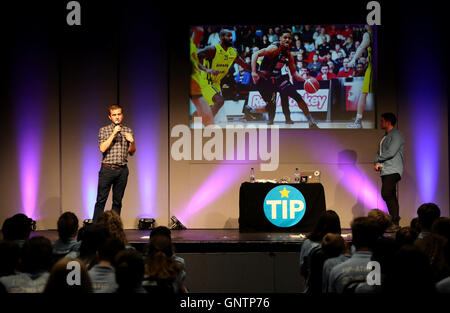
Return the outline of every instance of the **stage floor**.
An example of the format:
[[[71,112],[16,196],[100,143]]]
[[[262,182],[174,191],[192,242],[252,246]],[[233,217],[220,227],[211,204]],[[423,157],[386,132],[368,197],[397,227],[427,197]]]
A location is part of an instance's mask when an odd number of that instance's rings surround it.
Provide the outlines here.
[[[202,252],[206,253],[225,252],[299,252],[302,242],[306,239],[306,234],[302,233],[283,233],[279,232],[275,233],[261,232],[242,233],[237,229],[189,229],[185,230],[172,230],[172,240],[176,250],[179,253],[195,253]],[[145,244],[148,242],[150,231],[146,230],[126,229],[125,234],[130,244],[142,252],[145,248]],[[31,236],[44,236],[53,241],[57,240],[58,234],[56,230],[41,230],[32,232]],[[351,241],[351,229],[342,229],[342,235],[346,241]]]

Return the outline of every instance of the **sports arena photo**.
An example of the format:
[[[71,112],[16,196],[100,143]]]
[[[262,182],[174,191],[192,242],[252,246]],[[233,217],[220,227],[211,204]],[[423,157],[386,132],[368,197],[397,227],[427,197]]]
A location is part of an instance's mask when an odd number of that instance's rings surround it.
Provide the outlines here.
[[[195,63],[193,73],[198,73],[198,82],[191,83],[199,86],[197,95],[191,93],[190,110],[191,119],[198,116],[207,119],[196,106],[199,97],[205,99],[211,112],[213,123],[223,127],[230,124],[262,124],[277,125],[281,128],[347,129],[356,128],[373,129],[375,125],[374,111],[376,106],[375,95],[377,54],[376,43],[376,27],[369,27],[361,24],[275,25],[211,25],[191,26],[191,40],[195,37],[196,44],[191,41],[191,61]],[[257,73],[257,83],[251,72]],[[193,49],[195,55],[192,61]]]

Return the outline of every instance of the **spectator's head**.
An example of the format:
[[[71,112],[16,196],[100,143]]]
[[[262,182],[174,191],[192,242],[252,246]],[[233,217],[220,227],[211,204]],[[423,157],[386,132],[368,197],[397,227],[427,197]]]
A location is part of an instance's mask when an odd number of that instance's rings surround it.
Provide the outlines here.
[[[104,261],[108,262],[113,266],[115,266],[115,263],[114,263],[116,255],[121,251],[125,249],[125,247],[122,241],[116,238],[112,237],[113,238],[108,238],[103,245],[99,248],[98,252],[98,256],[99,262]]]
[[[225,45],[227,47],[231,47],[233,43],[233,38],[232,33],[230,30],[226,29],[222,29],[219,34],[219,39],[220,37],[221,44]]]
[[[436,204],[432,203],[424,203],[417,209],[418,221],[421,232],[431,232],[432,226],[435,220],[437,220],[440,216],[440,210],[438,206]]]
[[[74,213],[70,212],[64,212],[59,218],[57,223],[57,227],[59,238],[64,241],[66,241],[72,238],[76,237],[77,232],[78,230],[79,222],[77,217]]]
[[[332,233],[328,233],[323,237],[321,247],[326,256],[330,258],[339,256],[345,252],[346,248],[345,242],[343,238],[340,234]]]
[[[441,217],[437,219],[436,219],[433,224],[432,227],[432,233],[440,235],[444,237],[449,240],[450,240],[450,218],[448,217]]]
[[[327,64],[323,64],[321,67],[321,73],[323,74],[327,74],[329,72],[329,68]]]
[[[142,253],[133,249],[127,249],[119,252],[116,257],[115,261],[116,267],[116,281],[119,286],[118,291],[121,292],[132,292],[141,285],[145,273],[144,262],[143,258]]]
[[[321,214],[312,232],[308,235],[309,240],[321,242],[324,236],[329,233],[341,234],[341,228],[340,221],[339,217],[335,211],[331,210],[327,210]]]
[[[296,48],[301,48],[302,45],[300,40],[296,40],[295,44],[296,46]]]
[[[0,277],[5,276],[11,275],[15,274],[15,270],[16,270],[18,265],[20,254],[20,247],[15,242],[11,241],[2,240],[0,243]]]
[[[363,64],[359,63],[356,66],[356,76],[364,76],[365,72],[365,69]]]
[[[164,226],[158,226],[151,231],[150,235],[150,239],[156,236],[160,235],[165,236],[169,238],[171,238],[171,230],[168,228]]]
[[[436,281],[444,278],[450,274],[448,271],[448,266],[446,262],[446,257],[447,239],[441,236],[436,234],[432,234],[421,239],[417,239],[414,243],[418,248],[428,256],[429,262],[432,268],[434,277]]]
[[[357,250],[371,250],[376,240],[379,236],[379,229],[377,223],[372,218],[366,217],[358,217],[353,220],[351,224],[352,234],[352,242]]]
[[[355,41],[355,49],[357,49],[360,45],[360,41]]]
[[[120,240],[126,245],[128,244],[121,219],[119,215],[114,211],[110,210],[111,211],[106,211],[104,212],[99,216],[96,224],[100,227],[102,227],[106,228],[111,236]]]
[[[378,209],[374,209],[370,211],[369,210],[368,217],[374,219],[378,225],[379,226],[380,236],[382,236],[386,231],[388,227],[392,224],[391,217],[390,215]]]
[[[46,285],[43,293],[72,294],[84,294],[92,292],[92,283],[86,266],[81,260],[72,258],[63,258],[53,265]],[[72,285],[68,283],[68,279],[72,271],[75,270],[79,271],[79,281],[75,281]]]
[[[318,62],[319,58],[320,57],[316,54],[313,55],[313,60],[314,62]]]
[[[379,238],[374,242],[373,253],[371,259],[380,263],[381,272],[388,275],[392,273],[394,258],[396,254],[400,247],[397,242],[393,239],[389,238],[383,238]]]
[[[180,272],[182,267],[176,262],[172,259],[173,253],[172,246],[172,242],[170,238],[166,236],[162,235],[155,235],[150,238],[148,249],[148,255],[146,259],[146,267],[145,265],[146,276],[152,279],[166,280],[170,280],[174,281]]]
[[[107,229],[94,224],[94,225],[85,226],[84,228],[83,235],[81,239],[80,252],[80,256],[85,262],[89,269],[98,261],[97,253],[102,245],[103,246],[109,236],[108,230]]]
[[[341,47],[340,48],[340,44],[336,43],[338,44],[335,44],[335,51],[339,51]]]
[[[395,239],[398,244],[400,247],[407,244],[412,245],[415,241],[417,239],[418,233],[417,231],[410,227],[401,227],[396,233]]]
[[[388,294],[390,293],[417,294],[428,294],[435,291],[431,265],[429,263],[427,255],[414,245],[405,245],[399,249],[394,256],[393,264],[391,274],[386,277],[386,281],[384,285]]]
[[[348,64],[349,60],[348,58],[344,58],[343,61],[343,66],[346,71],[348,71],[349,67]]]
[[[44,271],[49,271],[52,264],[53,254],[53,247],[51,241],[47,238],[42,236],[38,236],[26,240],[22,248],[21,254],[21,258],[20,271],[28,273],[36,273]]]
[[[333,62],[332,61],[328,61],[327,63],[329,71],[332,72],[333,72],[333,71],[335,67]]]
[[[25,214],[19,213],[5,220],[2,227],[2,231],[4,240],[12,241],[21,240],[25,240],[29,238],[32,228],[32,219],[28,218]]]

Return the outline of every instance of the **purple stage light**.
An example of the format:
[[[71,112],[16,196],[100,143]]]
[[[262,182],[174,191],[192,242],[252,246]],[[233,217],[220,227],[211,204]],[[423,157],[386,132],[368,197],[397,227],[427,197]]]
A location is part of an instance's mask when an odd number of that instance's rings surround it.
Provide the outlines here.
[[[206,207],[220,196],[228,189],[233,186],[238,182],[242,180],[243,174],[249,172],[249,168],[245,167],[238,169],[235,167],[231,167],[222,165],[215,171],[208,178],[195,193],[190,199],[186,207],[180,210],[176,214],[180,221],[184,223],[197,213]]]
[[[92,218],[97,195],[98,177],[98,173],[100,169],[101,158],[101,154],[99,150],[95,148],[97,145],[88,144],[83,146],[82,157],[82,171],[81,184],[83,207],[84,218]],[[86,131],[84,135],[85,138],[91,137],[90,140],[86,140],[85,142],[92,143],[92,134],[95,134],[95,131],[90,132],[90,134]]]

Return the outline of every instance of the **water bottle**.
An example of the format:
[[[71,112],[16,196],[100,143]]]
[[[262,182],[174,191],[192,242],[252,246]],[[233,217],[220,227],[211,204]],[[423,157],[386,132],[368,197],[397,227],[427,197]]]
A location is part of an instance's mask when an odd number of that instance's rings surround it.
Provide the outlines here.
[[[251,168],[250,181],[250,183],[254,183],[255,181],[255,179],[254,168]]]
[[[297,167],[296,169],[295,167],[294,178],[294,183],[300,183],[300,174]]]

